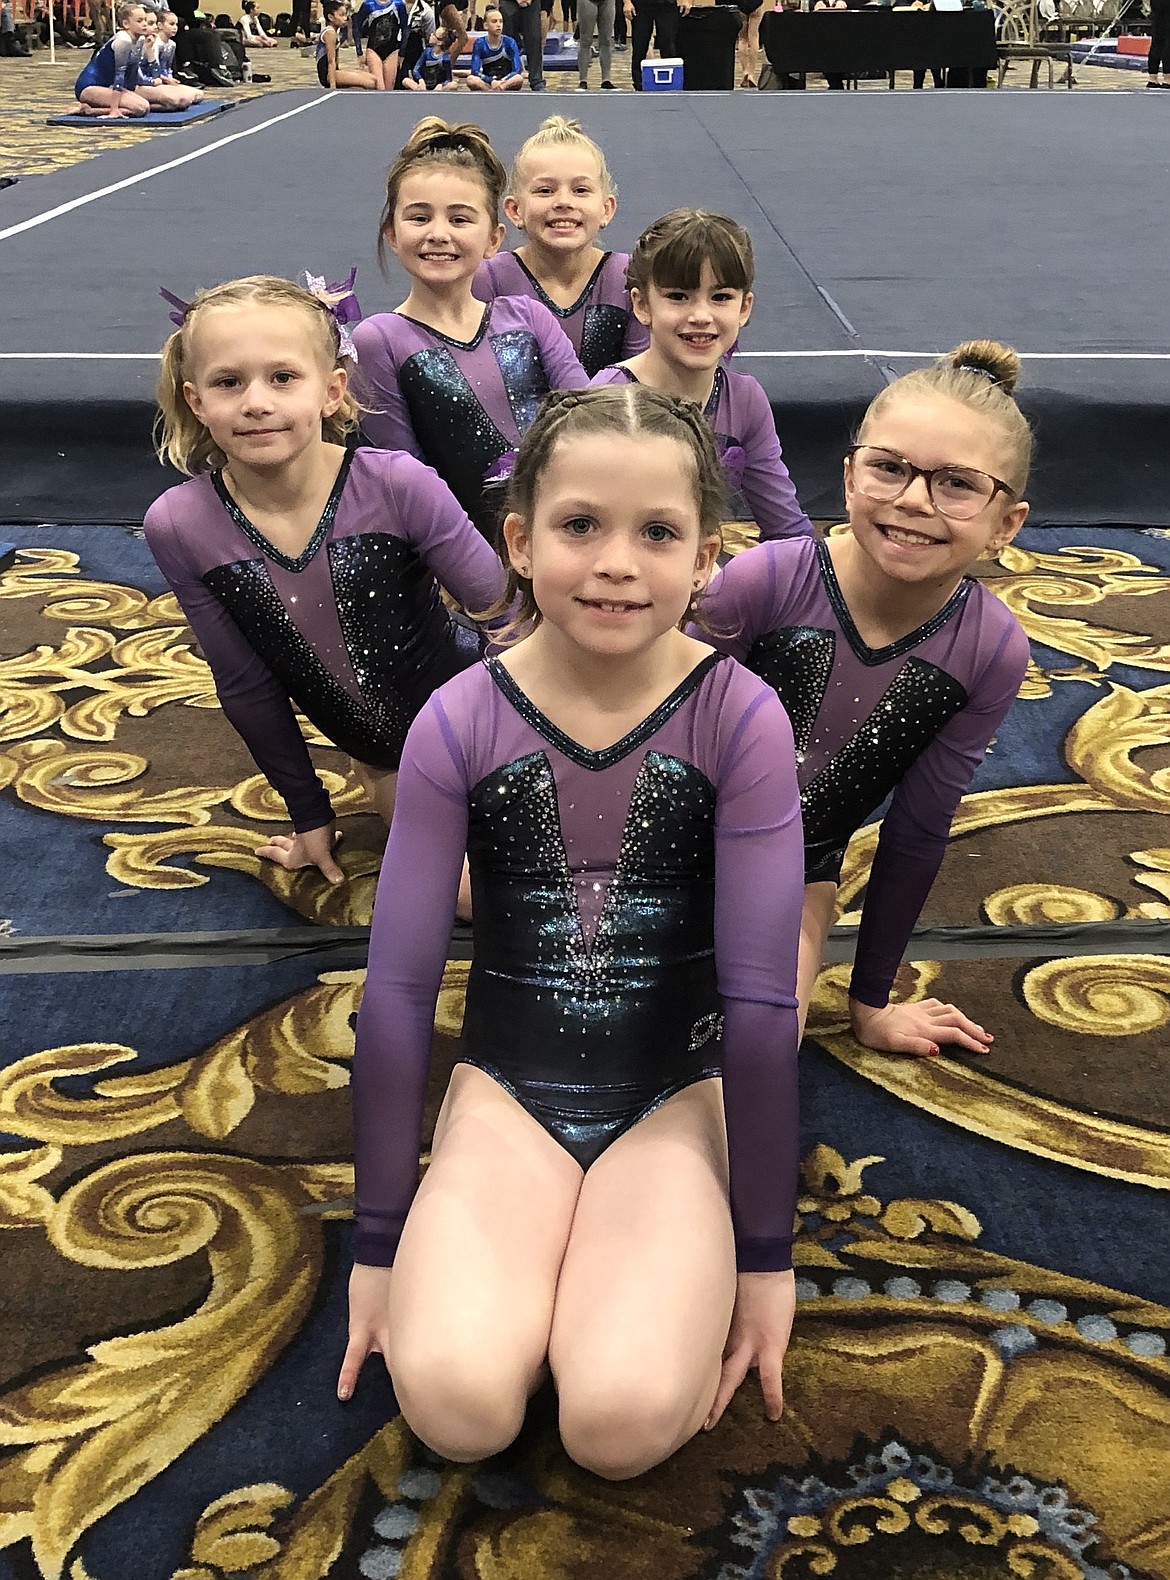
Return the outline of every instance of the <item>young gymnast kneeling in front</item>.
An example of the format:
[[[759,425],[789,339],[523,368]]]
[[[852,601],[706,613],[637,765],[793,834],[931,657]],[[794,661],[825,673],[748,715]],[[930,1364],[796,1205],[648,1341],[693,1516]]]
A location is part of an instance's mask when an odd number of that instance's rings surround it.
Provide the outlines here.
[[[359,417],[334,302],[278,277],[256,275],[198,293],[164,348],[159,393],[163,430],[159,452],[190,477],[151,505],[144,522],[148,544],[187,616],[211,671],[223,710],[289,811],[295,834],[274,836],[255,853],[291,869],[314,865],[333,883],[344,876],[333,857],[336,831],[330,797],[316,774],[294,712],[299,707],[326,737],[352,756],[355,773],[387,823],[392,815],[397,768],[408,727],[433,689],[479,658],[479,637],[453,621],[440,597],[440,582],[468,612],[485,611],[503,592],[503,568],[445,486],[428,468],[406,454],[346,447]]]
[[[803,856],[791,728],[771,688],[679,628],[714,567],[724,502],[720,459],[694,405],[634,387],[552,395],[520,448],[503,535],[530,635],[437,692],[413,726],[400,771],[398,807],[379,884],[354,1072],[357,1229],[340,1397],[349,1398],[365,1356],[381,1351],[406,1422],[446,1458],[475,1461],[512,1441],[547,1364],[557,1389],[563,1443],[576,1462],[614,1480],[644,1472],[719,1417],[750,1365],[759,1366],[767,1414],[776,1419],[795,1296],[791,1257],[798,1156],[795,979]],[[433,1018],[465,848],[470,856],[475,937],[462,1046],[437,1123],[430,1166],[418,1185],[419,1144]]]
[[[849,839],[892,792],[868,882],[849,993],[852,1029],[859,1042],[876,1050],[937,1057],[942,1043],[987,1054],[993,1037],[955,1006],[937,1001],[890,1004],[894,976],[945,854],[952,818],[999,724],[1017,695],[1029,659],[1026,635],[1004,603],[968,574],[980,558],[997,553],[1015,537],[1029,512],[1023,498],[1032,452],[1031,430],[1013,397],[1020,359],[1007,347],[984,341],[964,343],[934,366],[906,374],[874,398],[845,462],[844,483],[850,530],[825,541],[766,543],[742,553],[720,574],[704,603],[704,633],[774,686],[794,725],[799,762],[807,869],[799,972],[802,1025],[836,907],[838,879]]]

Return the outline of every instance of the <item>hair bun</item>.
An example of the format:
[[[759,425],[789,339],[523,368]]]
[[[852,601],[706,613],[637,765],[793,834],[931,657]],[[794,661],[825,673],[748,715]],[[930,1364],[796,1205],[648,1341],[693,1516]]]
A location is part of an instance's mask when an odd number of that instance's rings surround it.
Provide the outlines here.
[[[972,340],[961,344],[944,359],[944,363],[956,369],[983,375],[1003,389],[1009,395],[1013,394],[1018,382],[1021,364],[1019,356],[1012,348],[993,340]]]

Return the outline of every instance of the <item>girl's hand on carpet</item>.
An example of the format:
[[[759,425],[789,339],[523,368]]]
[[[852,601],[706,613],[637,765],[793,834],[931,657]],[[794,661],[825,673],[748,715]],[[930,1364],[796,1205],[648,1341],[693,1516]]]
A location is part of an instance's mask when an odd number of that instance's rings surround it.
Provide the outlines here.
[[[933,999],[913,1003],[889,1004],[880,1009],[850,998],[850,1011],[853,1034],[862,1045],[878,1051],[921,1057],[939,1057],[941,1044],[954,1044],[964,1050],[978,1054],[988,1054],[994,1038],[955,1006]]]
[[[316,866],[329,883],[336,885],[344,881],[344,873],[333,858],[333,850],[342,837],[334,822],[319,828],[291,836],[277,834],[266,844],[255,848],[254,854],[290,870],[300,869],[309,866]]]
[[[380,1353],[385,1361],[388,1354],[389,1332],[389,1299],[392,1268],[354,1264],[349,1285],[349,1338],[339,1375],[337,1393],[339,1400],[346,1401],[352,1396],[363,1364],[371,1353]]]
[[[775,1273],[741,1273],[738,1277],[736,1299],[716,1397],[703,1429],[709,1431],[716,1425],[751,1367],[758,1368],[767,1416],[772,1422],[779,1420],[783,1407],[782,1370],[795,1312],[795,1276],[792,1270]]]

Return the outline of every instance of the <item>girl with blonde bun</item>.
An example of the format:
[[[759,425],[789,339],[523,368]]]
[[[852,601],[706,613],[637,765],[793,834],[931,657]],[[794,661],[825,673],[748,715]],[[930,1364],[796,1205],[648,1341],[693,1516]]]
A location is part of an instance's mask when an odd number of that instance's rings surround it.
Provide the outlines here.
[[[1003,602],[969,573],[981,558],[994,556],[1015,538],[1029,513],[1024,496],[1033,447],[1031,431],[1013,396],[1020,361],[1011,349],[989,341],[968,341],[932,366],[904,375],[875,397],[844,463],[848,531],[827,539],[762,543],[737,557],[714,582],[701,608],[702,633],[773,686],[792,719],[798,754],[805,846],[805,887],[798,991],[803,1021],[835,911],[838,879],[848,840],[891,794],[867,886],[849,992],[851,1027],[859,1042],[882,1052],[935,1057],[944,1043],[975,1054],[989,1053],[993,1035],[957,1007],[937,1001],[891,1004],[890,993],[903,953],[945,855],[952,817],[1023,680],[1029,654],[1025,633]]]

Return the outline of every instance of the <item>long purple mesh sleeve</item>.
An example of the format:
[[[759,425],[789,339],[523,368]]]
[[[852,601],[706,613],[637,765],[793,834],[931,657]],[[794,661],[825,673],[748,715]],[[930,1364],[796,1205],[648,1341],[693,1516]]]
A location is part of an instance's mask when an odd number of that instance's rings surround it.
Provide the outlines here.
[[[250,645],[223,606],[188,566],[163,499],[150,506],[144,521],[145,536],[152,553],[185,614],[211,671],[223,712],[242,739],[261,772],[285,802],[295,831],[304,832],[329,824],[334,816],[331,801],[316,773],[287,693]]]
[[[730,1166],[731,1207],[739,1271],[781,1271],[790,1267],[799,1162],[798,1046],[796,968],[803,894],[803,842],[792,730],[777,697],[763,692],[742,717],[717,789],[715,938],[718,987],[724,1001],[723,1080]]]
[[[353,1079],[354,1146],[356,1191],[355,1261],[365,1265],[390,1266],[418,1183],[420,1139],[436,1001],[443,974],[467,839],[467,788],[460,755],[438,698],[433,697],[411,726],[401,760],[394,817],[377,888],[364,997],[357,1023]]]
[[[476,529],[444,481],[429,467],[416,462],[413,457],[399,454],[391,462],[388,483],[405,538],[414,547],[438,581],[472,617],[487,610],[503,596],[507,579],[499,556]]]
[[[783,458],[772,411],[765,392],[756,380],[751,379],[748,387],[751,391],[740,441],[746,455],[746,465],[742,483],[742,493],[751,509],[762,540],[814,535],[812,524],[799,502],[795,487]]]
[[[381,448],[406,452],[418,459],[424,459],[412,426],[407,405],[400,388],[397,375],[398,362],[392,339],[393,314],[378,314],[364,320],[353,328],[352,337],[357,355],[363,404],[369,408],[362,415],[362,430],[369,442]]]
[[[902,777],[883,823],[867,886],[849,991],[851,997],[878,1009],[884,1007],[905,948],[945,855],[952,819],[996,731],[1017,696],[1028,661],[1028,641],[1022,629],[1011,620],[961,712],[952,719]]]

